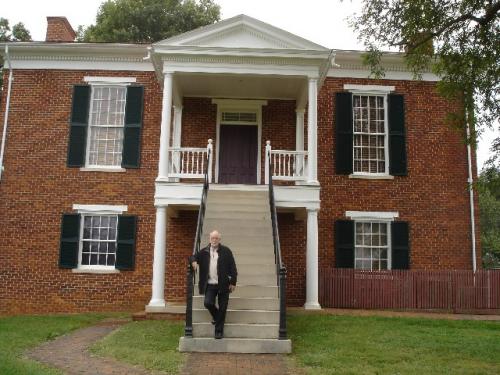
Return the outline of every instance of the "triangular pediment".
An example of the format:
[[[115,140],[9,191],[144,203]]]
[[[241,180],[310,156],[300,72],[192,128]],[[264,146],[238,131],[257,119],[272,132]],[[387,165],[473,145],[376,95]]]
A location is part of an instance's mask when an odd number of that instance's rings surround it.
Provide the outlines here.
[[[313,50],[323,51],[328,49],[324,47],[293,34],[243,14],[235,17],[207,26],[155,43],[156,46],[176,46],[180,47],[184,46],[209,47],[234,48],[271,49],[290,49]]]

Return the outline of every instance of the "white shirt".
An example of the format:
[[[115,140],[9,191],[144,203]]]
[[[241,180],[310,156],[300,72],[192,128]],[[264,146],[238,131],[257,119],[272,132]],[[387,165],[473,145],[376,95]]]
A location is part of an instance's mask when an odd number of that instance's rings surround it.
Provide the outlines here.
[[[219,255],[218,254],[217,248],[213,248],[211,245],[210,250],[210,260],[209,271],[208,284],[218,284],[217,264]]]

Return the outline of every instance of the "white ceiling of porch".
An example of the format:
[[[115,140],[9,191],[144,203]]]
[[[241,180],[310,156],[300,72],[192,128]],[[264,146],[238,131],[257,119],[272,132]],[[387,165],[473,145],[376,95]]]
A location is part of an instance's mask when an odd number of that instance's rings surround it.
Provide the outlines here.
[[[289,99],[300,100],[307,90],[307,80],[303,77],[267,76],[234,75],[204,74],[175,74],[175,84],[181,96],[210,97],[268,99]]]

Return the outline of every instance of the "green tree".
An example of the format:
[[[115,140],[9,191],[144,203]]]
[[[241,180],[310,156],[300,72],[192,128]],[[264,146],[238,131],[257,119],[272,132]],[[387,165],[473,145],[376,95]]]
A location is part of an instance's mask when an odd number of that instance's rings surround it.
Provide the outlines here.
[[[108,0],[100,6],[96,19],[96,24],[87,28],[79,27],[77,40],[88,42],[112,42],[135,43],[151,43],[203,26],[214,23],[220,19],[220,7],[211,0]]]
[[[23,41],[21,42],[29,41],[33,41],[30,32],[26,28],[24,24],[20,22],[16,24],[12,27],[12,32],[7,19],[0,17],[0,42],[16,42]],[[3,87],[3,74],[0,73],[0,88]],[[0,68],[3,68],[4,64],[3,58],[0,56]]]
[[[418,79],[425,70],[431,70],[440,76],[441,80],[438,84],[438,91],[446,98],[463,102],[463,111],[451,113],[448,118],[449,123],[463,130],[468,122],[471,128],[471,138],[466,141],[474,143],[478,134],[487,127],[497,126],[500,112],[500,97],[499,93],[500,79],[500,1],[488,0],[483,1],[471,0],[363,0],[363,4],[361,14],[355,15],[350,20],[351,25],[358,34],[359,39],[364,43],[368,51],[365,57],[365,63],[371,66],[373,75],[381,78],[385,73],[380,63],[383,56],[382,48],[404,51],[407,65]],[[500,139],[495,139],[494,158],[500,161]]]
[[[483,257],[483,265],[486,267],[500,267],[500,169],[490,166],[482,170],[479,178],[478,185],[480,211],[481,229],[481,241]]]

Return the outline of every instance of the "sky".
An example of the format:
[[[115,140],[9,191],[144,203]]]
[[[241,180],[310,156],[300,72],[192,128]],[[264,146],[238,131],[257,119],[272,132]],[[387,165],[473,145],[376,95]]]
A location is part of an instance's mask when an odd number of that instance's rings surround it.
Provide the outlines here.
[[[214,0],[221,6],[222,20],[240,14],[245,14],[275,26],[329,48],[363,50],[363,45],[357,41],[356,35],[348,25],[347,18],[356,12],[360,11],[361,0],[308,0],[308,2],[293,0]],[[23,22],[31,34],[34,40],[44,40],[46,29],[46,16],[66,16],[75,30],[80,25],[87,26],[94,23],[99,6],[103,0],[16,0],[7,2],[1,9],[0,16],[9,20],[11,26],[18,22]],[[477,159],[479,170],[489,157],[491,141],[498,135],[498,131],[485,131],[479,142],[477,152]]]

